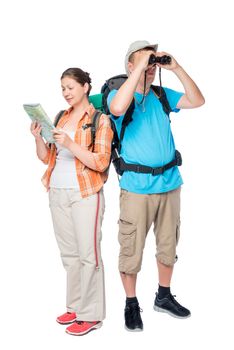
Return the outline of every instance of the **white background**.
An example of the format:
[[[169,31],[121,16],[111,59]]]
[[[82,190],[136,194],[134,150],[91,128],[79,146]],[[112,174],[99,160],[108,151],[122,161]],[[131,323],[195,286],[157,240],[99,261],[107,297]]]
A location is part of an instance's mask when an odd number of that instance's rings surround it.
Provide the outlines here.
[[[233,349],[232,323],[233,309],[233,165],[233,109],[233,50],[231,1],[182,1],[106,1],[102,0],[81,2],[77,0],[55,1],[8,1],[0,7],[1,63],[0,67],[1,89],[1,138],[1,238],[0,265],[1,269],[0,328],[1,349],[77,349],[108,348],[141,349],[146,347],[159,349],[190,350],[211,348]],[[138,277],[138,298],[143,311],[144,333],[127,333],[123,327],[123,310],[125,298],[117,269],[118,249],[117,235],[118,203],[118,181],[113,169],[105,187],[106,203],[102,249],[106,275],[107,317],[102,328],[83,337],[73,337],[66,334],[64,327],[57,324],[54,318],[65,311],[65,274],[54,237],[46,193],[40,181],[45,166],[36,159],[34,141],[29,131],[30,121],[21,106],[27,102],[40,102],[52,119],[59,110],[67,107],[61,95],[60,80],[61,73],[70,66],[80,67],[91,73],[93,81],[93,93],[98,93],[101,86],[108,77],[124,72],[124,56],[130,42],[145,39],[153,43],[159,42],[159,50],[171,52],[201,88],[207,103],[201,108],[194,110],[185,110],[172,117],[172,126],[177,147],[183,154],[182,174],[185,182],[182,192],[182,216],[181,239],[178,250],[179,260],[175,268],[171,290],[183,304],[192,310],[192,318],[185,320],[179,320],[153,311],[153,301],[158,282],[154,256],[155,250],[153,232],[148,235],[142,269]],[[180,90],[182,86],[171,72],[163,72],[163,85]]]

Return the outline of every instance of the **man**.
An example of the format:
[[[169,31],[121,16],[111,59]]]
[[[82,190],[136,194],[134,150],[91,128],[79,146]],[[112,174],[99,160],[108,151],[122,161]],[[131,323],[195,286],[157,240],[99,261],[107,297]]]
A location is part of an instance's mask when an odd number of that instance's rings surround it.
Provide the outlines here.
[[[147,234],[153,223],[157,249],[156,255],[158,270],[159,285],[153,306],[156,311],[166,312],[175,317],[185,318],[190,316],[190,311],[178,303],[171,294],[170,287],[174,264],[177,258],[176,253],[176,247],[179,238],[180,220],[180,188],[183,182],[177,164],[173,163],[176,152],[173,137],[170,126],[170,121],[161,104],[157,95],[151,87],[155,77],[157,66],[169,70],[175,74],[181,82],[184,88],[184,93],[180,93],[170,89],[164,88],[171,110],[176,113],[182,108],[195,108],[204,104],[204,98],[195,83],[172,56],[163,52],[157,52],[157,45],[152,45],[146,41],[136,41],[130,45],[125,60],[125,67],[129,77],[119,89],[111,91],[108,97],[108,105],[119,134],[124,116],[134,97],[135,105],[132,120],[126,128],[121,149],[121,156],[126,163],[146,166],[152,169],[151,173],[143,172],[139,166],[139,171],[124,171],[120,181],[121,192],[120,199],[119,238],[120,245],[119,268],[122,281],[126,294],[125,321],[126,329],[132,331],[143,331],[143,325],[140,313],[140,309],[136,294],[136,286],[137,274],[141,268],[142,256]],[[152,54],[158,56],[168,55],[172,58],[170,64],[149,64],[149,59]],[[162,173],[158,173],[158,168],[169,164]]]

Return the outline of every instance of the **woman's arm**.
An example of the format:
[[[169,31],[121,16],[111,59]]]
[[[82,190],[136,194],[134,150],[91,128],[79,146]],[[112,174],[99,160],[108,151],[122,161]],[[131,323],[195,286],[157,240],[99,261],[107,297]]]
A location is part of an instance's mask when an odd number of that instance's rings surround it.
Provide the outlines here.
[[[40,124],[36,122],[32,122],[31,125],[30,129],[33,136],[34,136],[36,144],[36,152],[39,159],[46,164],[48,163],[48,161],[50,150],[48,146],[45,143],[42,137],[41,136],[41,132],[42,128]]]

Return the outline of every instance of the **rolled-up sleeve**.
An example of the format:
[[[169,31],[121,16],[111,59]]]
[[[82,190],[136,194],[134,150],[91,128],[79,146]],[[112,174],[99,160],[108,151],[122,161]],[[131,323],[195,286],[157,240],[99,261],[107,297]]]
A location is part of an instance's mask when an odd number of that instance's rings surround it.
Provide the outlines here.
[[[104,114],[102,114],[99,121],[99,125],[96,131],[95,142],[93,154],[96,166],[96,170],[99,172],[104,172],[108,167],[110,162],[111,152],[111,145],[113,137],[113,132],[111,128],[111,125],[110,120],[108,116]]]

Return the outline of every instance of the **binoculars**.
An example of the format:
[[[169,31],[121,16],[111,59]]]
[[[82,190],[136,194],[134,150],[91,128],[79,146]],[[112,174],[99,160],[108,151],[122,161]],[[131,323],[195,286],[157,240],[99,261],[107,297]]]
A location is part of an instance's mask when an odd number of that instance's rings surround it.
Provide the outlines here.
[[[158,63],[162,65],[170,64],[171,62],[171,57],[166,55],[160,56],[162,57],[156,56],[153,54],[151,54],[149,58],[148,64],[150,65]]]

